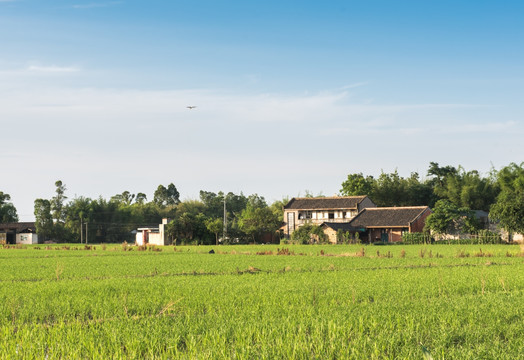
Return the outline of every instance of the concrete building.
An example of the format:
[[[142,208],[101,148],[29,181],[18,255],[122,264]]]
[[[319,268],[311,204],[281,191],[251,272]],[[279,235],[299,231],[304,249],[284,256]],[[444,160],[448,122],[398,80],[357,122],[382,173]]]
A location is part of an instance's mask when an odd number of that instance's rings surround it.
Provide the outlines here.
[[[169,221],[167,218],[163,218],[161,224],[157,227],[142,227],[137,229],[136,236],[135,244],[140,246],[145,245],[170,245],[170,242],[168,238],[165,230]]]

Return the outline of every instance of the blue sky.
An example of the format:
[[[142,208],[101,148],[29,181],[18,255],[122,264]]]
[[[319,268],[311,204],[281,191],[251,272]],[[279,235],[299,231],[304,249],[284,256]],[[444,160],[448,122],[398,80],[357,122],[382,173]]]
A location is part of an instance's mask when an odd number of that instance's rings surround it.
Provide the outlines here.
[[[361,172],[376,176],[397,169],[404,177],[414,170],[425,176],[430,161],[486,172],[522,160],[524,74],[523,23],[524,3],[515,1],[197,1],[72,1],[0,0],[0,123],[2,130],[0,160],[3,165],[0,190],[10,194],[22,220],[32,220],[33,199],[52,197],[55,180],[60,179],[67,185],[69,196],[108,197],[126,190],[151,195],[159,184],[175,183],[183,198],[198,198],[198,190],[258,193],[269,201],[310,192],[333,196],[349,173]],[[190,111],[186,105],[198,105]]]

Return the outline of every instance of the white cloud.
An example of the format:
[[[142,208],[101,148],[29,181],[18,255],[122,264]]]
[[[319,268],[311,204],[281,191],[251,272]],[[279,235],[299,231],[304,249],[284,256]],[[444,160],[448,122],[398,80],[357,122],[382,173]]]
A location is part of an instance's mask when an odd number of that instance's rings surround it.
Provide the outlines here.
[[[31,121],[35,115],[58,122],[70,118],[88,120],[92,123],[102,122],[108,127],[108,122],[116,127],[126,124],[147,127],[176,122],[192,124],[198,121],[201,125],[244,126],[281,126],[298,129],[314,129],[317,135],[322,134],[327,136],[354,132],[381,133],[401,132],[408,135],[432,129],[442,132],[488,131],[503,131],[515,126],[516,122],[490,122],[489,128],[476,121],[462,121],[449,123],[445,121],[455,110],[476,109],[475,105],[461,104],[412,104],[398,105],[360,104],[351,99],[346,92],[327,92],[309,95],[262,94],[258,95],[240,94],[206,90],[184,90],[158,91],[148,90],[35,88],[29,89],[25,87],[17,92],[7,91],[2,95],[0,117],[16,116]],[[66,73],[80,71],[73,67],[51,67],[31,66],[29,71],[48,73]],[[187,105],[197,105],[195,110],[187,110]]]
[[[501,133],[510,132],[518,128],[518,123],[515,121],[504,121],[502,122],[488,122],[476,123],[462,124],[458,123],[445,128],[440,129],[440,132],[445,134],[448,133],[466,134],[473,133]]]
[[[31,72],[50,73],[71,73],[80,71],[80,69],[76,67],[48,66],[44,66],[32,65],[27,67],[27,71]]]
[[[0,160],[16,174],[30,168],[34,177],[7,179],[3,190],[11,194],[19,210],[30,215],[33,198],[45,196],[31,189],[42,187],[51,189],[54,180],[61,179],[76,193],[93,197],[101,194],[107,197],[124,190],[148,192],[161,183],[175,182],[184,197],[197,197],[199,189],[254,192],[275,200],[281,195],[293,195],[307,188],[315,192],[334,193],[347,174],[354,171],[372,174],[380,170],[391,171],[398,167],[407,171],[426,168],[429,161],[454,162],[482,170],[483,163],[489,169],[489,160],[503,165],[514,160],[523,132],[523,123],[515,119],[521,114],[512,114],[515,118],[503,117],[499,108],[463,104],[380,104],[359,102],[344,90],[328,91],[315,94],[251,94],[199,89],[185,90],[149,90],[52,87],[41,78],[29,77],[23,87],[16,88],[11,84],[0,81],[0,124],[7,134],[24,134],[18,137],[7,137],[0,145]],[[188,110],[187,105],[197,105],[196,109]],[[474,155],[467,149],[476,148]],[[497,143],[490,139],[505,139]]]
[[[52,75],[64,75],[82,72],[82,68],[75,66],[64,66],[50,65],[32,64],[22,67],[10,65],[0,64],[0,77],[5,85],[12,85],[19,84],[19,81],[13,79],[28,78],[34,78],[36,74],[45,76]],[[29,83],[28,85],[38,85]],[[1,84],[0,85],[0,91],[1,89]]]

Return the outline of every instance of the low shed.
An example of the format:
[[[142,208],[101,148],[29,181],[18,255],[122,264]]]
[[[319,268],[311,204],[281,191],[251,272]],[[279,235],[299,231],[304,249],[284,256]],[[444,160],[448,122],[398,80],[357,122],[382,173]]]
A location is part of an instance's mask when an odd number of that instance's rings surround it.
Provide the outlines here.
[[[402,240],[402,234],[409,233],[422,232],[425,225],[425,220],[431,213],[430,207],[424,206],[415,206],[413,207],[387,207],[367,208],[361,211],[349,224],[355,228],[365,228],[368,241],[371,242],[379,241],[388,242],[397,242]]]
[[[163,218],[161,224],[157,227],[143,227],[137,228],[135,244],[140,246],[149,244],[152,245],[169,245],[168,237],[165,231],[167,225],[169,221],[167,218]]]
[[[352,234],[352,236],[357,233],[361,234],[365,232],[365,228],[357,228],[353,226],[349,223],[339,223],[325,222],[320,225],[327,237],[329,242],[335,244],[338,242],[337,235],[339,231],[346,233],[348,232]]]
[[[12,223],[6,223],[0,224],[0,242],[8,244],[38,244],[38,236],[36,232],[36,226],[34,222],[14,222]]]

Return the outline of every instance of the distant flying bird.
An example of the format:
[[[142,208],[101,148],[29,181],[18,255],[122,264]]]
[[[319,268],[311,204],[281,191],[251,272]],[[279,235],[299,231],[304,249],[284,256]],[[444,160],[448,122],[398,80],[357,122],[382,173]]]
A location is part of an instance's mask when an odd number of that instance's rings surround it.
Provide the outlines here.
[[[187,106],[187,108],[191,110],[197,107],[198,106]]]

